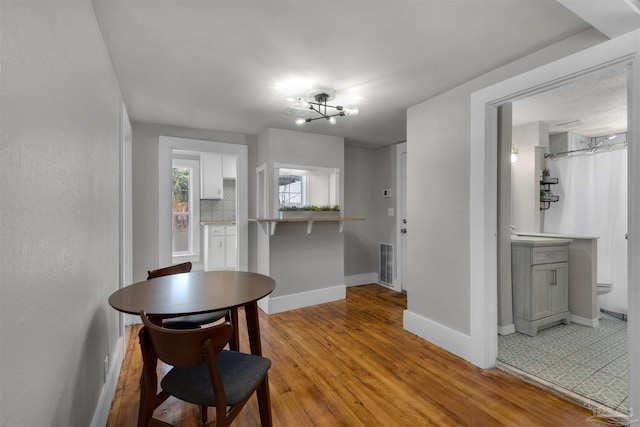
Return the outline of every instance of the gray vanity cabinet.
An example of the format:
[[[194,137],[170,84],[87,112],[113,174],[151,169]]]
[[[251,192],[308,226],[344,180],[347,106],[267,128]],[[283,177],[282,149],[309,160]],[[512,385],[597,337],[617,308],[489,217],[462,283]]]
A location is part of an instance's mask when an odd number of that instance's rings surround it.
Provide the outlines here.
[[[568,246],[571,240],[567,239],[554,239],[550,243],[547,239],[529,238],[523,238],[512,241],[512,280],[515,330],[534,337],[541,327],[559,322],[570,323],[570,313],[568,309],[568,293],[569,273]]]

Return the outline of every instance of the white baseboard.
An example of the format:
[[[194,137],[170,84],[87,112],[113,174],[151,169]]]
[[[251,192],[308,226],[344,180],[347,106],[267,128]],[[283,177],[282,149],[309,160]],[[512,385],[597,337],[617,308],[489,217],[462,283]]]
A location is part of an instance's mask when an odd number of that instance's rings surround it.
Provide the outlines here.
[[[468,361],[474,361],[471,337],[437,323],[407,310],[403,311],[403,328],[408,331],[448,351]]]
[[[375,272],[371,272],[369,273],[365,273],[347,276],[346,275],[344,279],[346,287],[356,286],[374,283],[378,283],[378,274]]]
[[[571,317],[571,322],[595,328],[599,326],[599,320],[598,318],[592,319],[590,319],[578,316],[572,314]]]
[[[124,337],[120,337],[117,342],[113,353],[111,356],[111,362],[109,368],[109,373],[106,378],[99,399],[90,427],[102,427],[106,425],[114,396],[124,356]]]
[[[288,295],[274,297],[270,296],[266,301],[264,299],[258,302],[260,308],[267,314],[273,314],[325,303],[346,299],[346,285],[340,285],[331,287]]]
[[[515,324],[509,324],[511,325],[499,326],[498,327],[498,334],[501,335],[509,335],[515,333]]]

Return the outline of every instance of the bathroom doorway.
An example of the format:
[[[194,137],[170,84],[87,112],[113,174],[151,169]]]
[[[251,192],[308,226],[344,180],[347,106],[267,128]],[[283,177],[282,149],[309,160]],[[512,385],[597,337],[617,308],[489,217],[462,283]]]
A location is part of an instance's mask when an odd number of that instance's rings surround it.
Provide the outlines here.
[[[511,213],[509,228],[516,234],[538,233],[598,237],[597,283],[614,283],[618,294],[599,297],[605,312],[600,319],[590,319],[574,316],[570,325],[557,325],[541,331],[534,337],[514,332],[507,323],[498,325],[498,366],[539,383],[585,406],[614,417],[628,413],[628,366],[626,321],[627,305],[627,251],[625,238],[627,223],[627,159],[626,155],[628,66],[624,64],[602,69],[559,87],[512,103],[513,137],[509,143],[517,159],[510,167],[514,177],[511,196],[505,199]],[[560,200],[542,203],[538,199],[539,184],[541,171],[548,168],[558,183],[553,193]],[[531,186],[523,189],[520,166],[526,170]],[[540,192],[540,200],[554,200],[548,194]],[[592,164],[594,173],[582,169]],[[510,258],[510,254],[502,253],[498,259]],[[504,212],[506,207],[500,206],[497,212]],[[505,277],[500,266],[499,277]],[[505,302],[499,294],[499,305]],[[504,307],[498,307],[499,312],[506,311]],[[546,149],[535,148],[547,145]]]

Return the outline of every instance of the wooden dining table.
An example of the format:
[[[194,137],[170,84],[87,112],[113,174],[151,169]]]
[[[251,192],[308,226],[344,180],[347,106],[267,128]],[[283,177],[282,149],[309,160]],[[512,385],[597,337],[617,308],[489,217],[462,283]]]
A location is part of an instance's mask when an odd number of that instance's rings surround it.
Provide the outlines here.
[[[143,309],[150,318],[160,320],[167,318],[198,314],[228,309],[236,313],[239,307],[244,306],[251,353],[261,355],[261,345],[257,301],[271,293],[276,287],[275,281],[270,277],[257,273],[237,271],[196,271],[159,277],[135,283],[118,290],[109,297],[109,303],[114,309],[129,314],[138,315]]]
[[[166,318],[198,314],[229,309],[231,313],[234,330],[236,351],[239,344],[237,332],[238,307],[244,307],[251,354],[262,355],[257,301],[268,295],[275,289],[276,283],[272,278],[257,273],[236,271],[196,271],[165,276],[138,282],[120,289],[110,296],[108,302],[115,310],[138,316],[143,309],[152,321],[159,324]],[[264,411],[270,411],[269,399],[258,396],[258,404],[262,420]]]

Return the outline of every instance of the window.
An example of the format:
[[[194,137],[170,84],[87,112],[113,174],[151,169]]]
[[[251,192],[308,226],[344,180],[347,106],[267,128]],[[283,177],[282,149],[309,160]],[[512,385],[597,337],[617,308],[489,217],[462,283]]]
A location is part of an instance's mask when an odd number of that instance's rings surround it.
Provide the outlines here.
[[[279,193],[280,207],[299,207],[304,206],[307,198],[306,195],[306,177],[301,175],[281,174],[279,177]]]
[[[172,253],[173,257],[192,257],[199,255],[199,201],[198,197],[199,191],[199,165],[197,161],[184,159],[174,159],[172,169]]]

